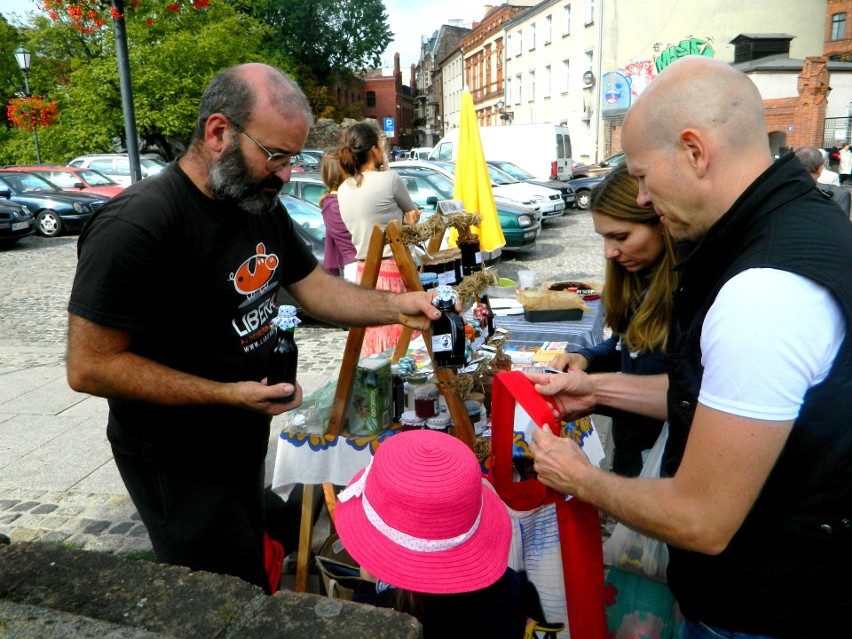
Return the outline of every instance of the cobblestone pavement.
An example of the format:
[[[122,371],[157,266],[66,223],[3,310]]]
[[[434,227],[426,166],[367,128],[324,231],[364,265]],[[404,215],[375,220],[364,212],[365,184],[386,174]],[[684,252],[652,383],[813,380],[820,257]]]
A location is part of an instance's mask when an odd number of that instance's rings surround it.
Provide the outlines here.
[[[76,265],[76,236],[46,238],[31,236],[10,247],[0,248],[0,271],[5,283],[0,289],[0,532],[9,535],[13,541],[40,541],[72,544],[82,548],[122,553],[149,551],[150,541],[109,457],[91,476],[61,490],[44,485],[28,485],[16,474],[22,454],[16,449],[15,437],[6,436],[21,419],[31,426],[33,435],[56,440],[83,419],[81,406],[87,406],[86,418],[105,425],[106,401],[82,396],[69,402],[70,407],[57,414],[48,406],[52,397],[30,393],[46,405],[22,406],[19,388],[23,383],[53,389],[52,395],[72,392],[63,383],[66,328],[66,307]],[[602,241],[595,235],[589,213],[570,210],[565,216],[547,221],[534,248],[517,253],[506,252],[497,269],[501,276],[516,279],[519,268],[537,271],[539,279],[576,279],[603,282]],[[299,329],[300,379],[307,393],[337,375],[340,364],[347,331],[306,321]],[[64,430],[43,434],[40,429],[46,421],[64,417]],[[280,430],[274,421],[270,439]],[[68,455],[94,453],[69,450]],[[39,464],[39,456],[31,454],[33,464]],[[268,465],[275,454],[272,445]],[[106,481],[93,481],[105,475]]]

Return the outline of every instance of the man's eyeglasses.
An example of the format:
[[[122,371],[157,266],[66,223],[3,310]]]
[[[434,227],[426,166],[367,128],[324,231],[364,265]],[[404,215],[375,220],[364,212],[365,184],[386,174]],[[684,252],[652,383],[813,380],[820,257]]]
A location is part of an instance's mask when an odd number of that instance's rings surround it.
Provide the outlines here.
[[[297,168],[303,164],[297,157],[287,153],[273,153],[261,144],[240,126],[232,123],[235,128],[246,136],[268,156],[265,165],[266,170],[272,173],[279,172],[289,165],[292,168]]]

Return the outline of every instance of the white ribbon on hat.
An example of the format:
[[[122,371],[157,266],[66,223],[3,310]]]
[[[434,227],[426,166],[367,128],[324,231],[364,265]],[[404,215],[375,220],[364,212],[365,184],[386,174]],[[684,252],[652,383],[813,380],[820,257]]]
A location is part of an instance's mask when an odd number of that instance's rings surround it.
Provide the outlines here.
[[[436,552],[449,550],[458,546],[470,539],[478,528],[482,515],[482,502],[475,521],[469,530],[453,538],[436,540],[424,539],[412,536],[398,530],[387,524],[371,506],[365,494],[366,479],[373,462],[372,458],[358,480],[339,493],[338,498],[340,502],[345,502],[353,498],[361,498],[361,503],[368,520],[377,531],[389,540],[406,549],[421,552]]]

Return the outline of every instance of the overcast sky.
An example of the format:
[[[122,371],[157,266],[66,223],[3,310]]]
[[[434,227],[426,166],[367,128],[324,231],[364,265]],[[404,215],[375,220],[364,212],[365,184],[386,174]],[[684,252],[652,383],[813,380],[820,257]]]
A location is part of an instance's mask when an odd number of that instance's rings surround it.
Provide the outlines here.
[[[479,21],[484,16],[487,3],[481,0],[384,0],[390,28],[394,35],[394,39],[382,54],[383,66],[392,66],[394,53],[399,51],[403,72],[419,60],[421,36],[429,36],[443,24],[455,19],[461,20],[462,25],[469,27],[474,20]],[[22,16],[29,11],[36,10],[35,0],[0,0],[0,13],[4,14],[10,22],[16,22],[7,14],[16,13]],[[500,4],[499,0],[493,0],[490,4]],[[404,72],[403,79],[407,83],[408,77]]]

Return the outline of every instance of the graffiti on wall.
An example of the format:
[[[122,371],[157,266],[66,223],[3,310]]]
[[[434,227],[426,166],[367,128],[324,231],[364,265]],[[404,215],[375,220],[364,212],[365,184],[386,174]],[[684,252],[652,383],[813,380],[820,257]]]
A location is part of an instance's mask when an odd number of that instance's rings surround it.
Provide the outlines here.
[[[617,117],[625,112],[646,86],[649,81],[655,77],[653,61],[649,60],[641,60],[632,62],[617,70],[604,74],[602,78],[603,94],[602,117]]]
[[[713,37],[701,38],[689,36],[675,45],[656,43],[653,47],[657,54],[650,59],[636,60],[602,75],[602,99],[601,116],[605,118],[618,118],[622,116],[655,76],[677,59],[690,55],[701,55],[707,57],[715,57],[715,52],[712,45]]]
[[[660,43],[656,43],[653,48],[660,53],[653,58],[656,72],[660,72],[677,59],[691,55],[699,55],[707,57],[714,57],[715,53],[712,44],[712,38],[698,38],[689,36],[676,44],[663,45]]]

